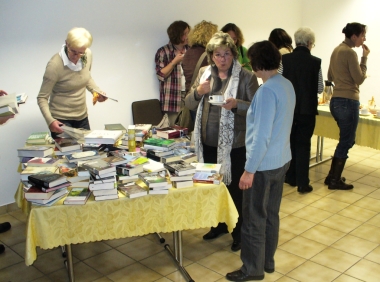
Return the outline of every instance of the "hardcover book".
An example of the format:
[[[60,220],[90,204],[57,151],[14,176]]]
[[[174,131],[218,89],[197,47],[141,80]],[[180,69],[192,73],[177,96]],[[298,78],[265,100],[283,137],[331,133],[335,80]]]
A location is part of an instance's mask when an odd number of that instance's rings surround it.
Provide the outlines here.
[[[204,172],[196,172],[193,177],[193,182],[196,183],[201,183],[214,184],[218,185],[222,182],[223,178],[223,175],[218,173]]]
[[[157,137],[165,138],[166,139],[170,139],[179,138],[184,136],[188,134],[188,129],[184,127],[174,125],[169,127],[164,128],[156,129],[156,133]]]
[[[55,143],[58,149],[62,152],[64,152],[76,150],[80,150],[81,148],[80,144],[74,139],[72,138],[57,138],[56,140],[55,138]]]
[[[27,192],[24,192],[24,196],[26,200],[48,200],[53,195],[55,191],[45,192],[43,192],[40,188],[33,186],[31,186],[28,190]]]
[[[166,168],[170,171],[168,172],[174,173],[179,176],[193,174],[196,172],[196,168],[192,165],[182,161],[177,161],[179,162],[175,162],[165,163],[164,166]]]
[[[116,172],[116,167],[110,164],[102,159],[96,159],[98,160],[86,162],[82,164],[82,168],[83,167],[90,171],[90,173],[101,176],[108,173],[115,172]]]
[[[48,157],[43,158],[37,157],[35,157],[26,162],[27,166],[56,166],[58,162],[59,164],[59,159]]]
[[[46,188],[50,188],[61,184],[67,182],[67,180],[66,176],[63,176],[57,173],[46,174],[42,174],[40,173],[38,174],[33,174],[28,176],[28,180],[35,185]]]
[[[90,133],[86,135],[85,136],[85,143],[94,143],[109,144],[113,144],[117,141],[123,136],[123,132],[120,130],[95,130]]]
[[[118,189],[121,193],[127,197],[131,198],[135,198],[147,195],[148,193],[148,191],[135,183],[136,182],[129,182],[131,183],[120,184],[118,185]]]
[[[97,159],[101,157],[98,151],[96,151],[92,150],[92,151],[81,152],[77,152],[72,154],[69,154],[65,156],[68,161],[72,163],[73,162],[79,162],[84,161]]]
[[[19,158],[20,157],[45,157],[53,154],[53,148],[45,146],[28,146],[21,148],[17,149]]]

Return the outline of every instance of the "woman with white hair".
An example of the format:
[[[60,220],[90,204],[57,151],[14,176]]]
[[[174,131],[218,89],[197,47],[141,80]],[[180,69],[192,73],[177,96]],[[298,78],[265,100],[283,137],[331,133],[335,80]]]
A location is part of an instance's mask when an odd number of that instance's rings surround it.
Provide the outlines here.
[[[321,67],[321,59],[311,55],[311,51],[315,44],[315,34],[309,27],[302,27],[297,30],[294,36],[296,47],[293,52],[282,56],[282,75],[292,82],[296,95],[296,103],[290,139],[292,158],[289,169],[286,174],[285,182],[292,186],[297,186],[298,193],[306,193],[311,192],[314,188],[310,185],[309,174],[309,165],[311,145],[311,139],[315,127],[318,103],[318,93],[322,93],[323,89],[323,81]]]
[[[64,131],[59,127],[64,124],[74,128],[79,128],[90,129],[87,111],[86,100],[86,89],[93,94],[97,101],[102,102],[106,100],[105,93],[98,88],[91,76],[92,58],[92,54],[89,48],[92,44],[93,39],[91,34],[85,28],[74,28],[69,31],[64,45],[62,45],[61,50],[52,57],[48,63],[43,77],[43,81],[37,99],[38,104],[48,126],[54,138]],[[97,96],[96,92],[102,94]]]

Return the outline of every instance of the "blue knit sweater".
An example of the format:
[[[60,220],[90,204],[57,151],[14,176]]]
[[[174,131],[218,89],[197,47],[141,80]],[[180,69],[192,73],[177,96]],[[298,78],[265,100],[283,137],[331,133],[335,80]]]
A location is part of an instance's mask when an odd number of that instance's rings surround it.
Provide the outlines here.
[[[247,113],[246,148],[246,152],[247,159],[245,169],[248,172],[253,173],[260,171],[272,170],[281,167],[291,160],[290,139],[290,134],[292,125],[295,102],[295,91],[290,81],[286,79],[281,75],[277,74],[268,79],[257,91]]]

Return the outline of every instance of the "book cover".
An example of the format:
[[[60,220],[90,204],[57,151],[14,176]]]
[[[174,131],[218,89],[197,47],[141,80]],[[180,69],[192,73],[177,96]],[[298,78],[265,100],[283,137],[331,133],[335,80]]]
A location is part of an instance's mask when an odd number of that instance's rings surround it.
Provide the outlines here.
[[[196,171],[206,172],[219,173],[221,166],[221,164],[205,163],[191,163],[192,165],[196,167]]]
[[[147,195],[148,193],[148,191],[135,183],[136,182],[129,182],[131,183],[120,184],[118,185],[118,189],[121,193],[127,197],[131,198],[135,198]]]
[[[183,161],[177,161],[179,162],[175,162],[165,163],[164,166],[166,168],[170,171],[168,172],[174,173],[179,176],[193,174],[196,172],[196,168],[192,165]]]
[[[49,132],[35,132],[31,134],[30,134],[26,141],[27,144],[37,144],[35,145],[41,144],[45,144],[49,136],[50,138]]]
[[[59,159],[48,157],[43,158],[39,157],[35,157],[26,162],[27,166],[56,166],[58,162],[59,164]]]
[[[149,161],[149,162],[143,165],[144,172],[145,171],[150,172],[154,172],[161,171],[165,168],[164,167],[163,163],[152,160]]]
[[[95,196],[95,201],[99,201],[108,200],[118,199],[118,197],[119,199],[118,194],[113,194],[115,195],[105,195]]]
[[[156,133],[157,137],[165,138],[166,139],[170,139],[179,138],[184,136],[188,134],[188,130],[187,128],[174,125],[169,127],[164,128],[156,129]]]
[[[201,183],[214,184],[218,185],[222,182],[223,178],[223,175],[218,173],[206,172],[196,172],[193,177],[193,182],[196,183]]]
[[[118,175],[131,176],[135,175],[144,171],[144,169],[143,165],[139,165],[137,166],[131,167],[117,166],[116,168],[116,172]]]
[[[90,173],[101,176],[102,175],[113,172],[116,172],[116,167],[110,164],[102,159],[97,159],[97,160],[86,162],[82,164],[82,168],[83,167],[91,172]]]
[[[186,181],[176,181],[172,182],[173,187],[178,189],[181,188],[193,187],[193,182],[192,180],[188,180]]]
[[[61,189],[54,190],[51,196],[47,199],[30,199],[31,202],[35,204],[43,205],[47,205],[52,204],[51,202],[56,200],[58,198],[60,199],[68,193],[68,190],[65,188],[59,188]]]
[[[91,191],[87,188],[77,187],[73,187],[70,191],[65,200],[70,201],[82,201],[87,199],[91,193]]]
[[[166,170],[162,170],[158,172],[148,172],[140,173],[139,176],[141,180],[145,183],[147,187],[151,188],[158,187],[167,187],[168,185],[168,181],[166,177]]]
[[[96,178],[97,175],[90,173],[90,182],[96,184],[110,182],[115,182],[116,180],[116,175],[113,174],[112,176],[108,176],[99,178]]]
[[[90,134],[85,135],[85,143],[95,143],[108,144],[112,144],[116,143],[116,141],[122,137],[124,133],[120,130],[95,130],[88,133]]]
[[[71,162],[79,162],[83,161],[96,159],[101,157],[98,151],[91,150],[93,151],[78,152],[71,154],[69,154],[65,156],[68,161]]]
[[[55,143],[58,148],[61,152],[65,152],[70,151],[82,149],[81,148],[80,144],[74,139],[72,138],[56,138],[55,141]]]
[[[13,109],[9,106],[2,106],[4,107],[0,107],[0,117],[4,117],[9,116],[16,114]]]
[[[144,145],[149,145],[161,148],[168,148],[170,149],[174,144],[175,146],[175,141],[171,139],[165,139],[153,138],[149,138],[143,141]]]
[[[128,132],[127,131],[127,130],[122,124],[118,123],[116,124],[105,124],[105,130],[118,130],[123,132],[124,133]]]
[[[44,174],[38,173],[40,174],[33,174],[28,176],[28,180],[34,184],[45,188],[50,188],[61,184],[67,182],[67,180],[66,176],[62,176],[61,174],[57,173]]]
[[[111,165],[115,166],[118,165],[124,164],[130,162],[128,161],[131,161],[126,158],[117,156],[110,156],[100,159],[103,160]]]
[[[46,188],[39,186],[36,185],[36,187],[41,189],[44,192],[49,192],[61,189],[62,188],[66,188],[72,185],[71,184],[71,183],[67,181],[67,182],[54,186],[50,188]]]
[[[190,152],[188,153],[187,153],[181,156],[181,160],[187,163],[191,163],[190,164],[197,161],[198,159],[196,154],[191,152]]]
[[[23,170],[20,173],[20,179],[23,181],[28,181],[28,176],[34,174],[47,174],[56,173],[58,170],[59,169],[55,166],[47,167],[27,167]]]
[[[36,199],[43,200],[48,200],[52,196],[55,191],[45,192],[43,192],[40,188],[33,186],[31,186],[28,190],[27,192],[24,192],[24,196],[26,200],[38,200]]]
[[[20,157],[45,157],[53,154],[54,151],[52,147],[44,146],[27,146],[22,148],[17,149],[19,158]]]

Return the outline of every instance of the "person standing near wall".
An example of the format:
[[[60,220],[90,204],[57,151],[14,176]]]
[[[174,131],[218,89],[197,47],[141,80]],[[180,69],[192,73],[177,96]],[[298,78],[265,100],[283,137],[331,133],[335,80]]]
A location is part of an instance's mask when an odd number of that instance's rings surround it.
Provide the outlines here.
[[[328,80],[334,82],[335,86],[332,98],[330,102],[330,110],[332,115],[337,123],[340,133],[339,141],[333,156],[330,170],[325,182],[330,190],[345,190],[354,189],[353,185],[345,183],[341,176],[348,156],[348,151],[355,143],[356,131],[359,119],[359,86],[363,83],[366,78],[367,64],[367,58],[370,52],[369,48],[364,43],[366,36],[366,25],[354,22],[346,25],[341,32],[345,34],[345,40],[335,48],[331,56],[328,72]],[[356,52],[352,48],[361,46],[363,51],[360,63],[358,62],[358,58]]]
[[[315,44],[315,33],[308,27],[298,28],[294,35],[296,46],[292,53],[282,55],[282,75],[292,82],[296,95],[296,103],[290,139],[292,158],[289,169],[286,174],[285,182],[292,186],[297,186],[298,193],[306,193],[310,192],[314,189],[309,183],[309,168],[311,144],[311,139],[315,127],[318,103],[318,97],[317,93],[323,93],[323,80],[321,66],[321,59],[311,55],[311,51]]]
[[[156,75],[159,81],[161,109],[168,114],[170,125],[173,125],[178,113],[183,105],[186,93],[185,78],[181,63],[187,50],[189,49],[188,42],[188,35],[190,31],[190,27],[185,21],[175,21],[168,27],[167,32],[170,40],[168,44],[158,49],[155,55]]]
[[[92,35],[85,28],[72,28],[68,34],[66,40],[59,53],[55,54],[48,63],[43,77],[43,81],[37,99],[38,105],[52,134],[52,138],[56,138],[58,134],[64,131],[59,127],[64,124],[76,128],[90,129],[86,103],[86,89],[97,97],[97,101],[102,102],[106,100],[105,93],[98,88],[91,76],[92,58],[92,54],[89,48],[92,44]]]
[[[221,31],[222,31],[229,34],[233,40],[238,50],[238,60],[242,66],[246,69],[250,71],[252,71],[252,69],[247,56],[247,49],[243,46],[244,40],[243,34],[238,26],[237,26],[233,23],[229,23],[222,27]]]

